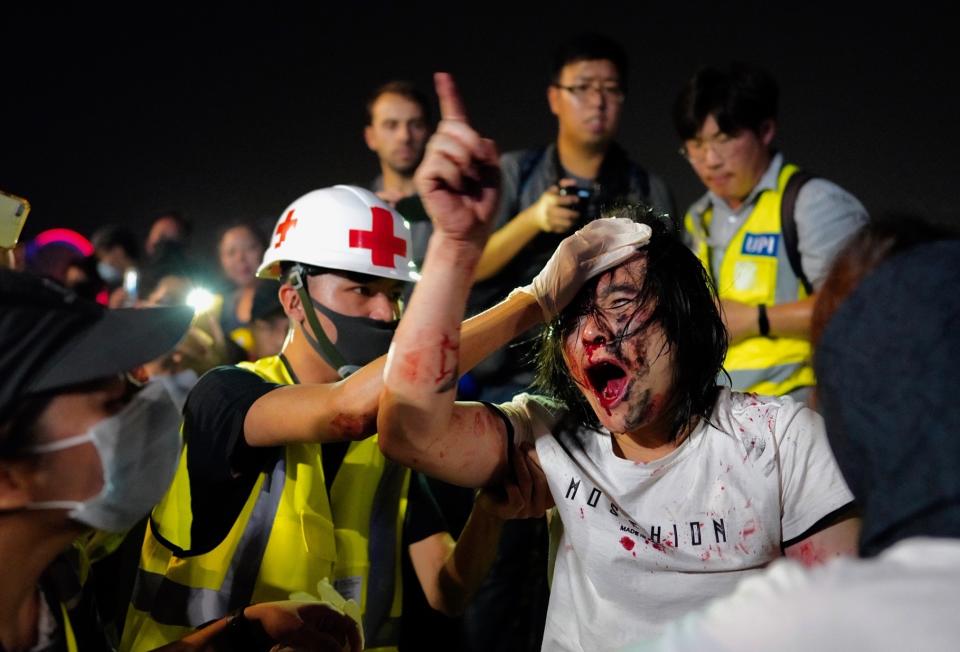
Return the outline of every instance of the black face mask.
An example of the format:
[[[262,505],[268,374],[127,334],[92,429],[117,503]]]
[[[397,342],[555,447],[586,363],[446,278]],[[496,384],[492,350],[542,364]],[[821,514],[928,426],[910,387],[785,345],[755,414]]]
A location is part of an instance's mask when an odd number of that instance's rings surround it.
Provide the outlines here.
[[[338,333],[337,343],[332,345],[338,356],[333,355],[305,330],[308,341],[322,358],[336,370],[343,379],[375,359],[387,353],[399,320],[387,322],[368,318],[347,316],[329,309],[311,297],[312,305],[333,323]]]

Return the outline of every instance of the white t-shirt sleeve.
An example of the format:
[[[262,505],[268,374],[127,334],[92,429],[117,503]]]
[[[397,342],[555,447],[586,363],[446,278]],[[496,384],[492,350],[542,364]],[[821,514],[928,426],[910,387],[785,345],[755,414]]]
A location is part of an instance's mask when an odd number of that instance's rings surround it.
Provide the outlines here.
[[[823,517],[851,502],[853,498],[840,472],[828,442],[822,417],[814,411],[788,397],[782,397],[782,407],[778,411],[773,435],[777,448],[781,474],[782,536],[784,541],[789,541],[803,534]]]
[[[566,411],[562,403],[544,396],[525,394],[519,394],[511,402],[496,405],[508,419],[513,427],[515,442],[519,444],[524,442],[533,443],[540,437],[550,434],[555,425],[564,415]]]

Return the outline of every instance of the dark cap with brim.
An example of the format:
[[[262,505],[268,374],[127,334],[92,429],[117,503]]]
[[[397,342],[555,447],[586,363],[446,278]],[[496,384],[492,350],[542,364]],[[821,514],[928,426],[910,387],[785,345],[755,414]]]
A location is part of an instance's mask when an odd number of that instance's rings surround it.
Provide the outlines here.
[[[44,279],[6,270],[0,271],[0,414],[4,414],[19,397],[108,377],[127,371],[161,356],[171,350],[185,334],[193,315],[192,309],[184,306],[157,308],[108,310]]]

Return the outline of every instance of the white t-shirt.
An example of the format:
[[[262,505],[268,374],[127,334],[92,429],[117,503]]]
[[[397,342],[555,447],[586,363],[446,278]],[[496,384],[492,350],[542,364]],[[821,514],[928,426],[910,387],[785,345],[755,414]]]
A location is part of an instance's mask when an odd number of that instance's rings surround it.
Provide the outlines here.
[[[709,423],[703,423],[672,453],[647,465],[615,456],[610,434],[583,429],[573,433],[550,434],[555,418],[554,405],[545,399],[522,395],[502,407],[514,424],[517,440],[534,442],[564,527],[558,546],[543,644],[543,650],[606,650],[655,637],[667,623],[733,590],[738,581],[781,556],[781,542],[798,537],[823,517],[853,500],[831,455],[820,416],[785,396],[779,399],[731,392],[723,389]]]
[[[689,615],[670,626],[659,640],[626,648],[631,652],[715,651],[746,652],[777,650],[781,652],[849,652],[854,650],[889,651],[917,650],[942,651],[960,650],[960,599],[956,596],[960,578],[960,539],[911,538],[896,544],[874,559],[839,558],[810,570],[791,560],[778,561],[762,574],[742,582],[733,594],[713,603],[704,611]]]

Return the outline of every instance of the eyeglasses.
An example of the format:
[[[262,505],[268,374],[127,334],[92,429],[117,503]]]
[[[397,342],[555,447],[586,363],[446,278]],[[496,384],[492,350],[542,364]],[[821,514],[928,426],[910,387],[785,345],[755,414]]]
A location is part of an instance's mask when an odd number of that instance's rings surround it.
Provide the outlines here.
[[[704,139],[699,138],[688,140],[678,149],[678,153],[689,161],[694,162],[703,162],[706,158],[708,151],[711,150],[721,159],[725,158],[731,154],[735,148],[738,142],[737,135],[732,135],[721,132],[712,137]]]
[[[625,92],[619,84],[615,83],[604,83],[595,82],[570,85],[552,84],[555,87],[569,92],[579,101],[584,101],[593,93],[599,94],[605,100],[612,102],[622,102],[625,96]]]

